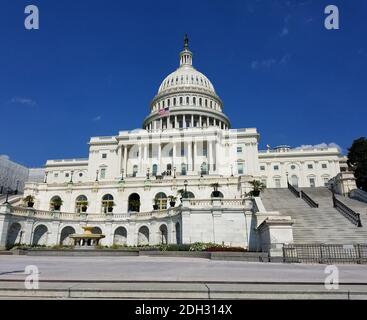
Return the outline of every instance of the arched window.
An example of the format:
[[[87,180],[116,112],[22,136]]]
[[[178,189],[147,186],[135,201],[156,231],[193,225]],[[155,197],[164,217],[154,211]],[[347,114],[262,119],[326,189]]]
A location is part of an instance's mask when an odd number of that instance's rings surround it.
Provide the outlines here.
[[[83,212],[83,213],[87,211],[88,204],[88,200],[86,196],[84,195],[80,195],[76,198],[75,205],[75,211],[76,213],[80,213]]]
[[[136,212],[140,212],[140,196],[136,193],[134,193],[130,195],[128,199],[128,211],[131,212],[131,211]]]
[[[189,105],[189,97],[186,97],[186,104]]]
[[[202,98],[199,98],[199,105],[202,106]]]
[[[111,194],[107,194],[102,197],[102,212],[105,213],[109,212],[109,213],[113,212],[114,200],[113,196]]]
[[[194,194],[190,191],[187,191],[186,194],[186,198],[191,198],[191,199],[195,198]]]
[[[157,164],[153,164],[152,169],[152,175],[154,176],[158,175],[157,174],[158,167]]]
[[[183,103],[183,98],[181,96],[179,99],[180,103],[181,106]]]
[[[63,201],[59,196],[55,196],[51,198],[50,203],[50,211],[58,211],[60,210],[63,203]]]
[[[224,197],[222,192],[218,191],[214,191],[211,193],[211,197],[223,198]]]
[[[174,98],[173,101],[173,106],[176,106],[176,98]]]
[[[196,105],[196,97],[193,97],[193,105]]]
[[[167,209],[167,197],[165,193],[161,192],[157,194],[156,193],[155,200],[155,204],[158,205],[158,209],[160,210],[164,210]]]

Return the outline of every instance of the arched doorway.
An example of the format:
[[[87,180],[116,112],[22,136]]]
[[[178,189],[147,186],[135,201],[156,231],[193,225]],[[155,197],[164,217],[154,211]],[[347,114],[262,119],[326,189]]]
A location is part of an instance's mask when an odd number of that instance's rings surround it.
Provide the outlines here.
[[[168,242],[168,232],[167,227],[164,223],[163,225],[161,225],[159,229],[160,233],[160,243],[163,244],[167,244]]]
[[[38,225],[34,230],[33,235],[32,245],[45,245],[47,244],[48,232],[48,228],[44,225]]]
[[[140,196],[136,193],[134,193],[130,195],[128,199],[128,212],[140,212]]]
[[[211,198],[215,197],[219,198],[223,198],[224,197],[222,192],[218,191],[213,191],[211,194]]]
[[[291,182],[292,186],[298,188],[298,177],[296,175],[292,175],[291,178]]]
[[[60,237],[60,245],[70,246],[74,244],[73,240],[70,237],[71,234],[75,234],[76,233],[74,228],[69,226],[67,226],[62,229]]]
[[[176,244],[181,244],[181,231],[180,224],[178,221],[175,225],[176,240]]]
[[[8,232],[7,241],[7,247],[12,247],[16,244],[20,244],[21,242],[21,225],[18,223],[13,223],[10,227]]]
[[[143,226],[139,228],[138,235],[138,245],[148,245],[149,243],[149,231],[148,227],[144,226]]]
[[[113,244],[116,245],[126,245],[127,241],[127,231],[125,227],[119,227],[115,230],[114,235]]]

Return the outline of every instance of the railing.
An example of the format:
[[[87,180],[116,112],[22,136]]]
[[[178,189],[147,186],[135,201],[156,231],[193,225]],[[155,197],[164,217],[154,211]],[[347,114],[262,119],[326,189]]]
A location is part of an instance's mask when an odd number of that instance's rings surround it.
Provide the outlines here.
[[[336,209],[349,220],[354,224],[358,226],[358,227],[362,227],[361,219],[360,218],[360,214],[355,212],[335,197],[335,195],[334,193],[332,198],[333,200],[333,205],[335,209]]]
[[[344,263],[350,263],[367,264],[367,245],[363,244],[344,245],[338,244],[289,244],[287,245],[283,245],[283,261],[287,263],[321,263],[325,264]]]
[[[300,198],[300,192],[292,185],[288,182],[287,181],[288,188],[296,197]]]
[[[303,191],[300,191],[301,198],[311,207],[316,208],[320,207],[319,206],[319,204],[317,203],[309,196]]]

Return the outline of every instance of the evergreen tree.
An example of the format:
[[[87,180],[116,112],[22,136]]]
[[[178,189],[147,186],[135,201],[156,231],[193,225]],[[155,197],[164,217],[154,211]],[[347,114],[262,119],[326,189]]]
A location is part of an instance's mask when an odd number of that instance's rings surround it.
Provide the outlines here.
[[[361,137],[361,138],[354,140],[352,146],[348,150],[348,165],[354,169],[354,174],[356,179],[357,187],[361,188],[365,191],[367,191],[367,140],[365,137]]]

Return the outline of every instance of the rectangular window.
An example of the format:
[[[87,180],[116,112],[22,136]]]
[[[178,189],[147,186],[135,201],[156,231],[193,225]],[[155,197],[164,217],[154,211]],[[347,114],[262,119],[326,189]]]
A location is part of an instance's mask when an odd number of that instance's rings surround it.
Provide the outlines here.
[[[265,171],[265,166],[260,166],[260,170],[263,171]]]
[[[323,163],[322,165],[322,169],[327,169],[327,164]]]
[[[244,174],[244,167],[243,163],[238,163],[238,174],[240,175]]]
[[[274,165],[273,169],[274,167],[274,171],[278,171],[279,170],[279,166],[278,165]]]
[[[242,147],[238,146],[237,149],[237,153],[242,153]]]
[[[308,164],[308,169],[313,169],[313,165],[312,164]]]
[[[102,159],[106,159],[107,158],[107,154],[105,153],[102,154]]]
[[[69,177],[69,173],[65,173],[65,177]]]
[[[54,173],[54,177],[57,178],[58,177],[58,173]]]
[[[107,169],[103,168],[100,170],[100,178],[103,179],[105,178],[106,174],[106,170]]]

